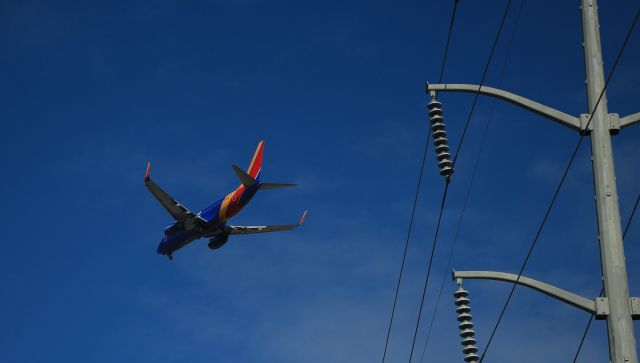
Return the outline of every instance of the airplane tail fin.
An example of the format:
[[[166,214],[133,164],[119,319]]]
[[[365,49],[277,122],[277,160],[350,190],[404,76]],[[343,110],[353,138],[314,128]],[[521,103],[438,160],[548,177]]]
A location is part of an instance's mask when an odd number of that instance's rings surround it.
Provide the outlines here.
[[[264,141],[260,141],[257,147],[251,162],[248,168],[246,173],[255,180],[259,180],[259,176],[261,169],[262,160],[264,145]]]
[[[251,162],[246,172],[245,172],[235,165],[232,166],[234,171],[239,178],[241,182],[245,187],[250,187],[259,182],[259,189],[270,189],[294,187],[297,184],[271,183],[260,183],[260,176],[264,145],[264,141],[260,141],[257,147]]]

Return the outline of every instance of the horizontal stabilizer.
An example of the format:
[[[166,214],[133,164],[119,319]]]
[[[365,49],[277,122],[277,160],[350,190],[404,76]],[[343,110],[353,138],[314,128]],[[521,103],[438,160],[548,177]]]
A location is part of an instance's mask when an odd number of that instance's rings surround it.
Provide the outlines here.
[[[293,184],[275,183],[261,183],[259,188],[262,190],[263,189],[267,189],[286,188],[293,187],[297,186],[297,184]]]
[[[234,171],[240,180],[242,185],[243,185],[247,188],[252,186],[256,184],[257,183],[256,179],[251,176],[234,164],[232,167]]]

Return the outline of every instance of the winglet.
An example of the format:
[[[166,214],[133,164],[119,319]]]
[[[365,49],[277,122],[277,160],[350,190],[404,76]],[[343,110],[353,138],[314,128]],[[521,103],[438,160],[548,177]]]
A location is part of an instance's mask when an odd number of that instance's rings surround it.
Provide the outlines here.
[[[307,210],[306,212],[305,210],[298,224],[298,226],[302,225],[304,222],[307,214]]]
[[[150,171],[150,163],[149,161],[146,169],[145,177],[144,178],[145,182],[149,181],[150,179],[149,175]]]

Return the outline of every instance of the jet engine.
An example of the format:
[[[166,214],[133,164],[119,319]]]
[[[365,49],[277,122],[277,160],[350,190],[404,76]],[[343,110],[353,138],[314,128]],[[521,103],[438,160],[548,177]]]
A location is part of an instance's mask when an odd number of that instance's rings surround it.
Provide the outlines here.
[[[228,239],[228,235],[219,235],[209,239],[208,247],[213,250],[217,249],[221,247],[226,243]]]

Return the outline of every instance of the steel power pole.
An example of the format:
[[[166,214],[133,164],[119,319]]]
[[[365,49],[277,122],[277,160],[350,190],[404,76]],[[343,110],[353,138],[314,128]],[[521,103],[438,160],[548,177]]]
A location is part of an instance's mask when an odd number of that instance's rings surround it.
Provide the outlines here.
[[[581,0],[581,10],[583,30],[587,96],[590,114],[583,114],[578,117],[573,116],[515,94],[490,87],[465,84],[427,84],[426,90],[435,100],[436,92],[457,92],[476,93],[501,99],[591,137],[592,158],[601,260],[604,288],[604,296],[591,300],[533,279],[524,276],[492,271],[453,271],[453,277],[460,286],[463,279],[485,279],[509,282],[533,289],[594,315],[599,320],[607,320],[608,335],[611,363],[638,363],[633,320],[640,320],[640,297],[630,297],[621,225],[611,137],[627,127],[640,122],[640,112],[620,118],[618,114],[608,112],[599,28],[597,0]],[[468,356],[464,359],[468,362],[474,357]]]
[[[597,0],[582,0],[581,5],[587,90],[589,109],[593,113],[591,121],[593,127],[591,133],[592,160],[595,185],[598,228],[604,286],[609,305],[609,315],[607,321],[610,356],[612,363],[638,363],[633,323],[630,313],[631,307],[623,242],[610,130],[612,121],[608,113],[607,98],[604,90],[605,84],[599,27]]]

